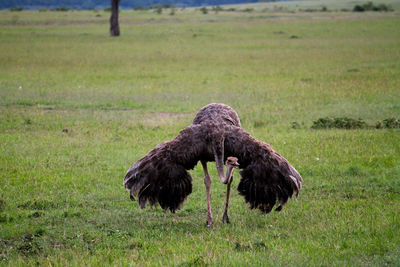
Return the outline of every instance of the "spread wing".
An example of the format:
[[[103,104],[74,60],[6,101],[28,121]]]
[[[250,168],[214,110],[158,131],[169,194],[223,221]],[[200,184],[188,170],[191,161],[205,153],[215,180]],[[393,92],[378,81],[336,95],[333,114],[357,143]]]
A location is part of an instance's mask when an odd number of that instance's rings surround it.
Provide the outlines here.
[[[165,210],[169,209],[172,213],[178,210],[186,198],[192,191],[192,179],[190,175],[182,165],[177,164],[169,159],[168,150],[170,145],[168,142],[160,145],[148,153],[145,157],[133,164],[126,174],[124,181],[125,188],[129,190],[131,199],[134,200],[137,196],[140,208],[144,208],[148,202],[151,206],[158,204]]]
[[[296,169],[283,157],[272,149],[269,145],[254,138],[244,130],[238,127],[232,126],[226,129],[225,148],[225,155],[237,157],[242,169],[240,182],[238,186],[238,191],[250,205],[250,208],[257,208],[266,213],[270,212],[274,206],[278,204],[277,211],[280,211],[286,203],[294,194],[297,196],[302,185],[302,178]]]

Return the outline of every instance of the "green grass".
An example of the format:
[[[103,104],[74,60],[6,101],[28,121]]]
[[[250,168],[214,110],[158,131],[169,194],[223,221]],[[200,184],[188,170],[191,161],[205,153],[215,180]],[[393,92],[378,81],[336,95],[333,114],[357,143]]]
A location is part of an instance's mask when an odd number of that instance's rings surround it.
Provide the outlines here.
[[[121,11],[121,37],[108,37],[108,13],[89,11],[52,12],[24,11],[20,12],[0,11],[0,264],[16,266],[35,265],[147,265],[298,266],[398,266],[400,262],[400,129],[311,130],[312,122],[325,117],[362,118],[369,126],[388,118],[400,118],[400,55],[399,42],[400,18],[398,12],[355,14],[351,12],[292,13],[284,12],[225,12],[204,14],[194,9],[184,9],[174,15],[127,11]],[[230,225],[221,224],[225,187],[214,178],[212,186],[212,201],[215,224],[210,228],[205,227],[206,207],[203,175],[200,165],[192,171],[193,191],[177,214],[164,213],[160,208],[141,210],[130,199],[122,184],[126,170],[160,142],[171,139],[190,123],[198,109],[210,102],[223,102],[237,109],[245,129],[257,138],[268,142],[297,168],[304,178],[304,186],[298,199],[290,201],[282,212],[265,215],[248,209],[235,189],[231,195]],[[209,163],[212,176],[216,178],[215,164]],[[292,122],[298,123],[300,129],[292,129]],[[239,175],[235,173],[234,188],[238,183]]]

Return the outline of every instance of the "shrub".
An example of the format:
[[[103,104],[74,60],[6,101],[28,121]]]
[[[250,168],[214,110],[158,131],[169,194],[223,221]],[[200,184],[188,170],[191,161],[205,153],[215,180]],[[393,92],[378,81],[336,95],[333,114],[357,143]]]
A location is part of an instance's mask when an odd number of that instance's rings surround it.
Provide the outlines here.
[[[354,12],[374,11],[382,11],[384,12],[393,11],[393,8],[389,5],[383,4],[375,5],[371,2],[369,2],[362,5],[358,5],[354,6],[353,11]]]
[[[356,120],[351,118],[343,117],[327,117],[325,118],[321,118],[313,122],[313,124],[310,128],[317,129],[337,128],[342,129],[357,129],[366,128],[367,124],[361,119]]]
[[[307,12],[313,12],[318,11],[316,9],[308,8],[306,9],[300,9],[300,11]]]
[[[382,122],[378,121],[375,126],[378,129],[386,128],[391,129],[396,128],[400,128],[400,121],[399,119],[391,118],[386,118],[388,119],[384,119]]]
[[[207,14],[208,13],[208,9],[206,7],[202,7],[201,9],[200,7],[200,10],[203,14]]]
[[[374,8],[374,4],[371,2],[367,2],[369,3],[363,4],[363,8],[368,11],[375,9]]]
[[[365,10],[365,8],[363,6],[357,5],[355,7],[354,5],[353,12],[364,12]]]
[[[395,10],[389,5],[382,4],[378,5],[378,11],[382,11],[386,12],[393,11]]]
[[[65,7],[59,7],[55,8],[55,11],[59,11],[64,12],[69,10],[69,8]]]
[[[245,12],[249,12],[249,13],[254,11],[254,9],[252,8],[247,8],[241,11]]]
[[[22,7],[12,7],[14,8],[10,8],[10,11],[16,12],[15,11],[17,12],[20,11],[23,11],[24,8]]]

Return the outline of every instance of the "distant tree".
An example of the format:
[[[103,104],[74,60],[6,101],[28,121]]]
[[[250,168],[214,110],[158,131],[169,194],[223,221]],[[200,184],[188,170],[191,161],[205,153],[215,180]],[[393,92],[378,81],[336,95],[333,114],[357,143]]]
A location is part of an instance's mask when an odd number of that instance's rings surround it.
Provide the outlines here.
[[[120,0],[111,0],[111,8],[110,27],[110,35],[113,36],[119,36],[120,34],[118,17]]]

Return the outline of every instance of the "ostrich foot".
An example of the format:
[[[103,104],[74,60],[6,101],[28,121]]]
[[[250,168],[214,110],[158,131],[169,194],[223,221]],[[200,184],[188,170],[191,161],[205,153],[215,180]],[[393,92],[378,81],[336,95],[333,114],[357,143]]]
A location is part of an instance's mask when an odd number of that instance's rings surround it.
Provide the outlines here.
[[[228,224],[230,223],[229,218],[227,214],[228,213],[224,213],[222,218],[222,222]]]

